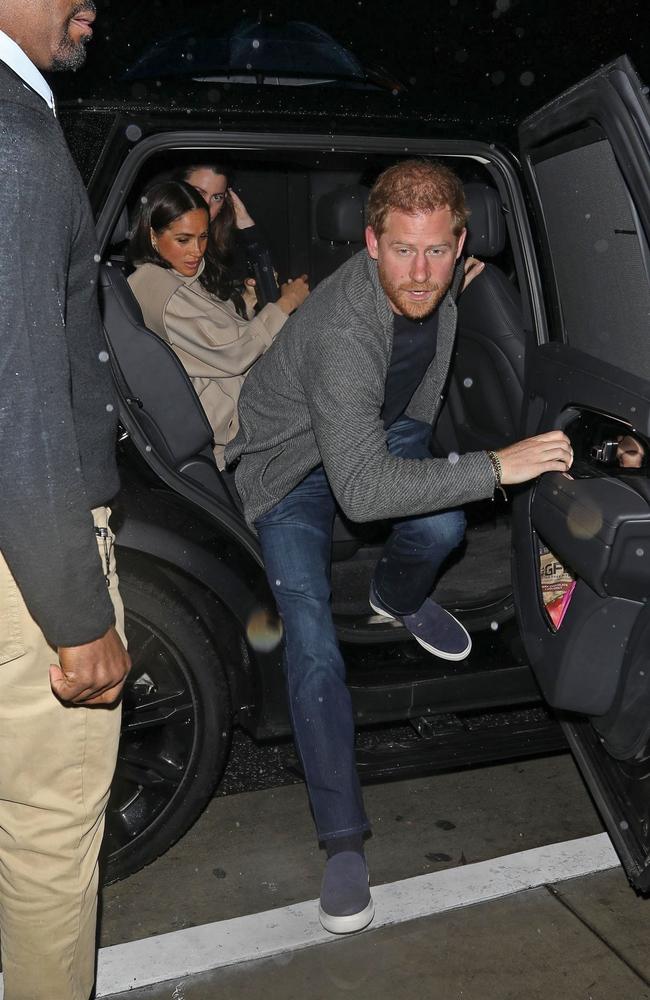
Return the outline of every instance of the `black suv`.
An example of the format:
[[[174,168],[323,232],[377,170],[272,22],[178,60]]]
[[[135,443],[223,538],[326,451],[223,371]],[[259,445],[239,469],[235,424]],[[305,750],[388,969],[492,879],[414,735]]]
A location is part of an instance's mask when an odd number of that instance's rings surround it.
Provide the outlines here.
[[[650,762],[645,750],[650,732],[650,491],[647,456],[650,445],[650,115],[646,94],[627,58],[619,58],[526,120],[519,130],[520,162],[485,129],[465,135],[458,125],[394,109],[403,105],[366,94],[245,92],[194,82],[183,96],[69,105],[61,115],[96,211],[102,259],[102,294],[107,341],[121,403],[120,457],[123,487],[113,512],[133,668],[125,694],[123,736],[108,819],[108,877],[126,875],[160,854],[189,827],[217,786],[228,758],[233,724],[264,740],[289,733],[280,656],[281,627],[264,576],[256,537],[245,525],[231,481],[213,465],[210,428],[176,355],[146,328],[125,279],[124,247],[132,214],[147,182],[175,165],[224,158],[235,167],[235,185],[268,237],[280,277],[308,272],[313,286],[362,247],[364,199],[375,177],[387,164],[408,156],[444,158],[462,177],[471,209],[468,249],[489,263],[460,299],[457,352],[435,436],[440,455],[499,447],[522,436],[563,427],[576,451],[571,476],[552,474],[502,500],[469,506],[466,547],[441,575],[435,595],[474,632],[474,651],[463,663],[442,662],[424,653],[398,625],[373,614],[367,602],[368,584],[385,528],[337,522],[332,565],[333,606],[358,724],[412,719],[421,741],[360,752],[361,768],[374,778],[439,765],[440,758],[462,765],[558,747],[558,728],[521,709],[544,698],[560,715],[562,726],[632,880],[643,889],[650,881]],[[518,725],[483,729],[477,719],[498,708],[497,722],[518,709]]]

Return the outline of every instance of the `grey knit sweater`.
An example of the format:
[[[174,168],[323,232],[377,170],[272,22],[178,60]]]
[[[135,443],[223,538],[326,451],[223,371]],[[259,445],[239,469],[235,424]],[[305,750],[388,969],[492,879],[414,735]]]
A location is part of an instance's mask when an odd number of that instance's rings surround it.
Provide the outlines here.
[[[264,356],[256,363],[245,382],[239,402],[240,431],[225,452],[229,464],[239,459],[235,479],[250,525],[279,502],[315,467],[322,463],[339,506],[352,521],[365,521],[422,514],[491,496],[495,485],[493,469],[485,451],[429,460],[400,458],[389,453],[381,413],[392,346],[394,316],[379,280],[377,264],[364,249],[318,286],[291,318]],[[432,424],[436,419],[449,369],[456,328],[455,291],[463,277],[459,266],[451,289],[440,305],[437,352],[409,405],[406,416]]]

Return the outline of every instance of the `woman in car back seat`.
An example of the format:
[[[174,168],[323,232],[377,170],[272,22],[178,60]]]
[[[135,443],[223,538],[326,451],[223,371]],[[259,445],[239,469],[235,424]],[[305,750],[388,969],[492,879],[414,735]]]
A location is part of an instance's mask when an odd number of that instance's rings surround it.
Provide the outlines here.
[[[129,256],[136,269],[128,280],[142,310],[145,324],[170,344],[191,378],[213,430],[215,459],[220,468],[224,467],[223,454],[225,447],[238,431],[237,404],[242,384],[252,365],[268,348],[288,317],[307,297],[309,289],[305,275],[283,284],[278,302],[265,305],[256,316],[252,313],[255,297],[251,288],[244,290],[230,281],[224,289],[222,270],[215,261],[207,203],[196,189],[184,182],[171,181],[154,185],[143,198],[129,247]]]
[[[270,261],[270,252],[263,236],[240,197],[231,186],[228,169],[223,164],[211,163],[198,163],[179,168],[172,172],[170,179],[188,183],[199,192],[208,206],[212,241],[216,259],[225,279],[242,278],[255,269],[255,265]]]

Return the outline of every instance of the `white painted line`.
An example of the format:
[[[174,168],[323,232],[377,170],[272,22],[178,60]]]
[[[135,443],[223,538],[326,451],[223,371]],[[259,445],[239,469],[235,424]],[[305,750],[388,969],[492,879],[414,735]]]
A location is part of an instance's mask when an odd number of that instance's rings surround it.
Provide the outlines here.
[[[173,932],[99,950],[97,998],[123,993],[159,983],[338,940],[322,928],[317,917],[317,900]],[[613,868],[620,863],[607,834],[603,834],[550,845],[506,856],[373,887],[376,914],[370,930],[495,899],[536,887]]]

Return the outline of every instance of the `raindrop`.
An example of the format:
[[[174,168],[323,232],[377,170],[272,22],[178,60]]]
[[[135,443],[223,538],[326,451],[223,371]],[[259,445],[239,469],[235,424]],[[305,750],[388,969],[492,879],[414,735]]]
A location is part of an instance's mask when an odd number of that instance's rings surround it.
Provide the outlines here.
[[[569,511],[567,521],[569,530],[575,538],[582,539],[587,539],[595,537],[601,528],[603,523],[600,511],[593,507],[575,504]]]
[[[281,584],[281,580],[277,578],[275,582],[276,586],[280,586]]]
[[[498,630],[499,626],[498,622],[494,621],[493,620],[490,624],[490,626],[491,630],[496,631]]]
[[[111,412],[113,412],[114,408],[114,406],[110,403],[106,405],[106,411],[110,413]]]
[[[136,124],[131,124],[127,126],[125,132],[126,136],[129,141],[135,142],[139,140],[142,136],[142,130]]]
[[[95,263],[100,263],[101,261],[101,256],[97,253],[95,253],[93,259]]]
[[[98,355],[98,358],[100,362],[105,363],[109,361],[109,355],[107,351],[101,350]]]
[[[600,239],[594,244],[594,248],[597,253],[604,253],[608,250],[609,246],[608,241],[604,239]]]
[[[454,452],[450,452],[448,456],[448,460],[450,464],[454,465],[458,463],[460,457],[458,453]]]
[[[468,377],[463,380],[463,385],[467,388],[471,388],[473,385],[473,379],[469,377]]]
[[[152,450],[152,449],[151,445],[147,444],[145,447],[145,451],[147,452],[151,452]]]
[[[145,205],[148,203],[148,199],[146,195],[143,195],[140,200],[141,202],[141,204]]]
[[[254,39],[252,43],[252,47],[257,50],[260,46],[260,42],[258,39]]]
[[[644,554],[644,549],[642,548],[637,548],[636,550],[636,554],[638,557],[642,557]]]
[[[619,822],[620,829],[624,831],[629,829],[629,825],[627,821],[623,820]]]
[[[535,78],[535,74],[531,71],[524,71],[520,76],[519,80],[522,86],[530,86],[534,82]]]
[[[266,609],[260,608],[253,612],[248,619],[246,626],[246,636],[253,649],[260,652],[269,652],[276,648],[282,639],[283,629],[281,620]]]

